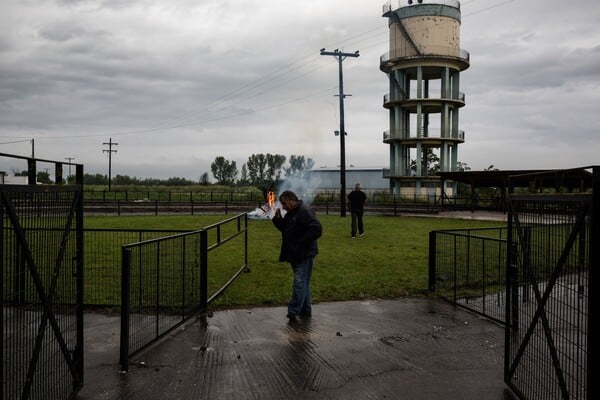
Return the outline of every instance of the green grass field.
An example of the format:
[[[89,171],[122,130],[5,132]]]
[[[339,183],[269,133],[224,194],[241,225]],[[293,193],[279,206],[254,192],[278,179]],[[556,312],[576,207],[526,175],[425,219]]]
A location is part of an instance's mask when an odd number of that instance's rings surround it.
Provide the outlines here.
[[[316,258],[312,281],[313,302],[351,300],[367,298],[392,298],[404,296],[420,296],[427,294],[428,235],[431,230],[493,227],[504,225],[500,222],[418,217],[365,216],[365,237],[350,239],[350,218],[330,215],[320,215],[324,233],[319,242],[320,253]],[[291,293],[292,277],[290,264],[278,262],[280,235],[269,220],[249,220],[248,244],[249,248],[248,261],[250,272],[241,274],[238,278],[210,307],[221,308],[258,305],[286,305]],[[206,216],[134,216],[104,217],[92,216],[84,218],[86,228],[186,229],[195,230],[230,217],[210,215]],[[231,248],[218,257],[229,257],[232,253]],[[233,252],[237,253],[243,242],[238,242]],[[212,267],[209,258],[209,281]]]

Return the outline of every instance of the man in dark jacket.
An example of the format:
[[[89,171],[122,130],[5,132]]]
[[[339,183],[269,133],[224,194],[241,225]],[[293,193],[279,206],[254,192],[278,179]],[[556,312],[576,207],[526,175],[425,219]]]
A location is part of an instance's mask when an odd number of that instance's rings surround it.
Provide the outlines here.
[[[363,217],[364,211],[364,205],[367,199],[365,193],[361,189],[360,183],[356,183],[353,191],[349,193],[347,197],[350,210],[351,214],[351,237],[354,238],[356,237],[357,228],[358,226],[358,232],[361,237],[364,235]]]
[[[305,317],[310,316],[312,312],[311,304],[310,281],[315,257],[318,253],[317,239],[322,236],[322,225],[312,210],[299,199],[293,191],[285,191],[279,195],[280,204],[286,212],[284,217],[278,207],[272,220],[274,225],[282,234],[282,240],[279,261],[290,263],[294,273],[293,288],[293,294],[288,304],[288,310],[287,317],[294,321],[298,316]]]

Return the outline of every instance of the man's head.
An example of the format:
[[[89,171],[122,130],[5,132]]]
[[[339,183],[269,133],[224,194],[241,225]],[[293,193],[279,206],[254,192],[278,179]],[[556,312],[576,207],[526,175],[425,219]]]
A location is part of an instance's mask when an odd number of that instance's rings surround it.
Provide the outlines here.
[[[297,196],[294,192],[290,191],[285,191],[280,194],[279,199],[280,202],[282,206],[285,210],[289,212],[297,207],[299,201]]]
[[[357,182],[354,187],[356,191],[357,190],[360,190],[361,188],[361,187],[360,183]]]

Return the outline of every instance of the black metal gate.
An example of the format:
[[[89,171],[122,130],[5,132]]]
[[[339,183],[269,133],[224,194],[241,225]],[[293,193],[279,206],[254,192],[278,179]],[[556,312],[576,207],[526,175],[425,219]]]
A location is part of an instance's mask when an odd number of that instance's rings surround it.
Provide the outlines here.
[[[83,233],[82,184],[64,186],[54,185],[0,185],[0,250],[2,310],[0,347],[2,384],[0,399],[71,399],[83,384]],[[29,175],[35,177],[35,163],[32,159],[27,160],[34,169]],[[83,176],[83,167],[77,164],[78,176]],[[57,169],[62,168],[61,163],[57,163]]]
[[[598,200],[598,194],[575,194],[512,196],[509,202],[509,222],[508,243],[513,243],[508,254],[505,359],[505,381],[520,398],[533,399],[591,399],[592,391],[598,389],[598,382],[592,382],[592,354],[597,354],[597,345],[591,345],[592,315],[597,315],[597,300],[592,301],[592,295],[598,288],[592,277],[598,266],[598,217],[594,217],[593,210]]]

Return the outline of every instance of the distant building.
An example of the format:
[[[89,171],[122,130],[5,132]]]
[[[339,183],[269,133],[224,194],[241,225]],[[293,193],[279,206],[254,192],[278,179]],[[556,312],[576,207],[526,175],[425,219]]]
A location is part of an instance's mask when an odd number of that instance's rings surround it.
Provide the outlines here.
[[[363,191],[368,192],[379,192],[384,191],[389,192],[389,180],[383,177],[383,173],[384,169],[380,167],[367,167],[363,168],[357,167],[346,167],[346,186],[348,192],[353,190],[355,183],[360,182]],[[339,167],[325,167],[312,169],[306,172],[305,177],[303,181],[306,187],[313,191],[332,191],[339,192],[341,187],[340,178],[340,171]]]
[[[26,176],[11,176],[3,174],[0,174],[0,184],[15,185],[27,185],[28,183],[28,177]]]

